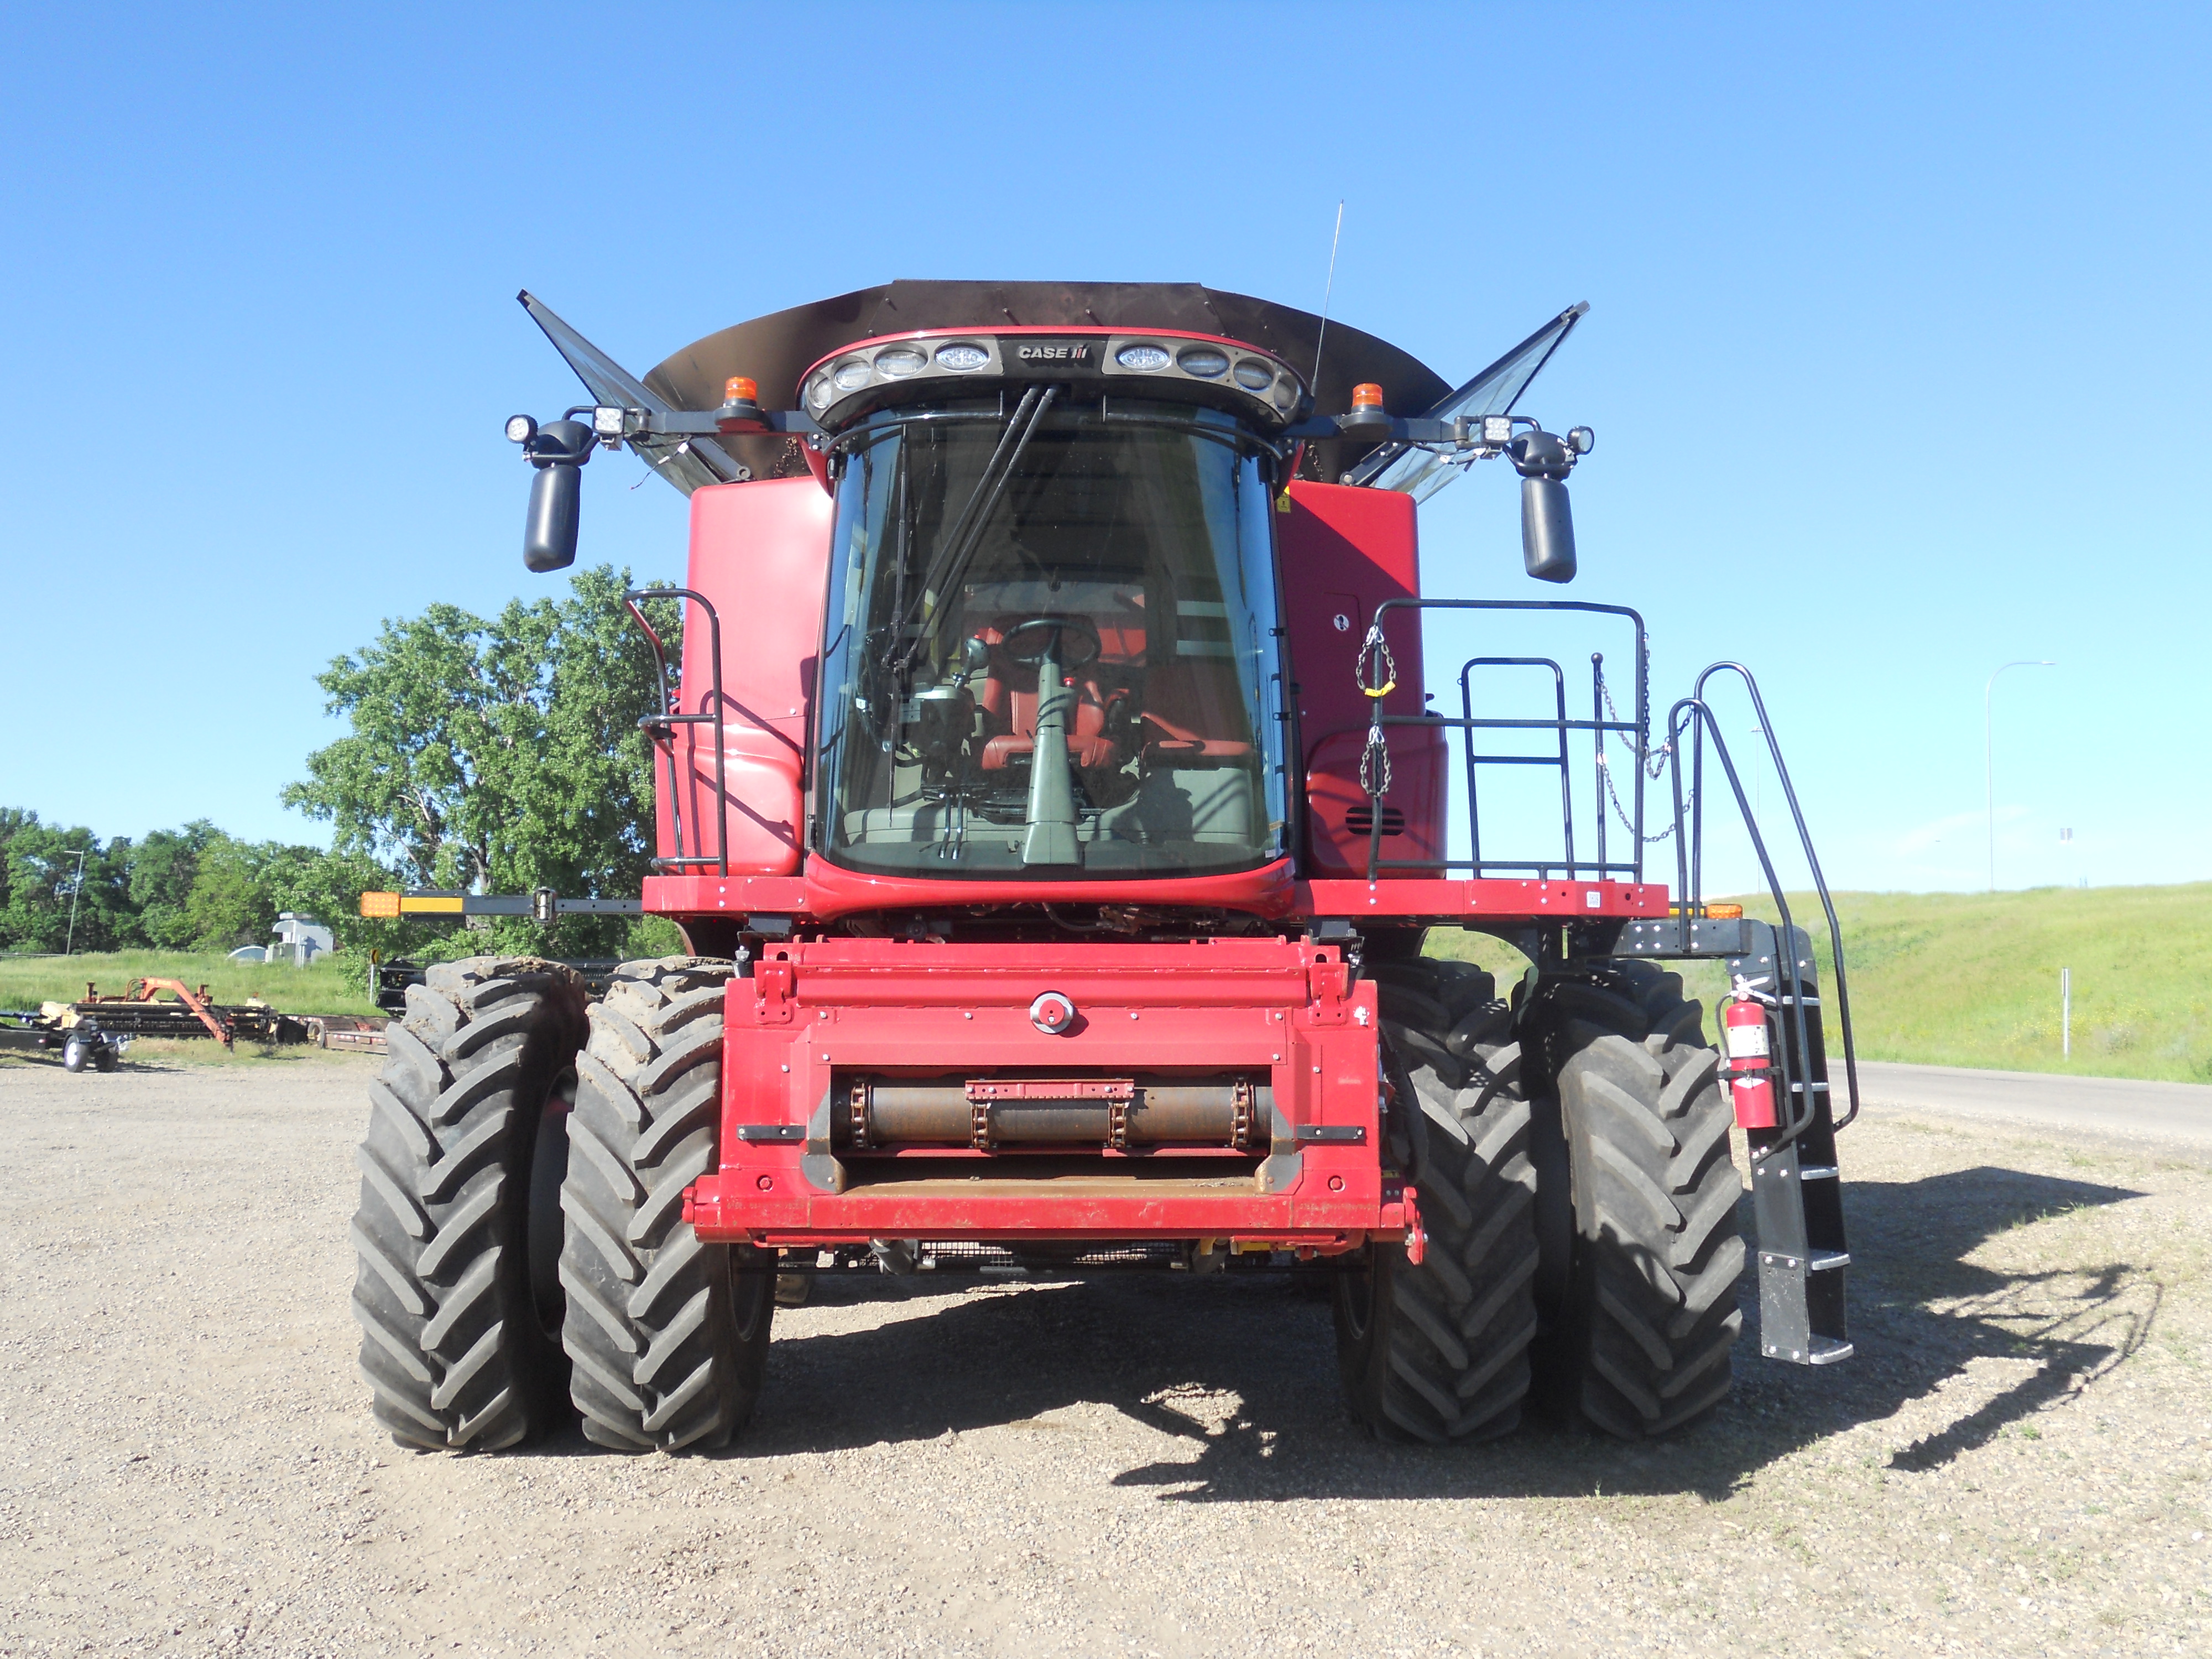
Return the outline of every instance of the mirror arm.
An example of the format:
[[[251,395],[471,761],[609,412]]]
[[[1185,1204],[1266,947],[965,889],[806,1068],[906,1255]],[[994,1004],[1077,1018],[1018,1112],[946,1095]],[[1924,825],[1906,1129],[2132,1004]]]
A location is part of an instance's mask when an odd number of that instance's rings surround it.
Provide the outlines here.
[[[642,409],[602,406],[592,410],[594,433],[603,441],[617,441],[644,437],[708,437],[734,434],[818,437],[823,429],[803,411],[758,409],[740,416],[720,412],[686,410],[657,411]]]

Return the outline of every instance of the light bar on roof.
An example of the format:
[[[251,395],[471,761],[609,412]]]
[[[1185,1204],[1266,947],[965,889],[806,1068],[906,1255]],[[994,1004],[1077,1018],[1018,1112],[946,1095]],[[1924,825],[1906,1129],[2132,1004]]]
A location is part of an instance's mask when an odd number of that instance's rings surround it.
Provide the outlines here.
[[[799,398],[806,413],[826,428],[836,429],[885,403],[914,401],[922,386],[941,394],[955,381],[1094,382],[1109,390],[1134,390],[1139,382],[1185,396],[1204,390],[1198,401],[1225,407],[1268,425],[1279,426],[1295,417],[1307,392],[1301,379],[1288,365],[1266,352],[1228,340],[1170,332],[1151,334],[1073,330],[1012,332],[950,331],[857,343],[816,363],[802,378]]]

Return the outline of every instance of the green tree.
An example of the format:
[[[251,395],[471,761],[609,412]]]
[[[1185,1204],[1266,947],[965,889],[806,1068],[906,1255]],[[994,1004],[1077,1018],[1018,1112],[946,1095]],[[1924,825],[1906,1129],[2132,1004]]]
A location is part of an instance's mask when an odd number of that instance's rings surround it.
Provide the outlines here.
[[[193,944],[204,951],[228,951],[238,946],[265,943],[272,934],[277,908],[266,878],[270,844],[254,845],[218,833],[198,854],[194,878],[185,907],[185,924]]]
[[[11,811],[4,823],[4,900],[0,900],[0,946],[31,951],[108,951],[140,942],[137,914],[130,901],[128,872],[132,844],[125,837],[104,844],[82,825],[64,830],[40,823],[35,812]]]
[[[133,849],[130,865],[129,895],[138,914],[139,928],[146,942],[160,949],[183,950],[193,947],[199,933],[186,909],[204,852],[214,842],[229,839],[204,819],[186,823],[181,830],[152,830]]]
[[[13,889],[10,870],[10,851],[15,836],[22,830],[38,824],[37,813],[21,809],[0,807],[0,946],[12,942],[6,927]]]
[[[629,573],[603,566],[575,574],[566,599],[513,603],[489,622],[452,605],[434,605],[418,617],[386,623],[377,640],[357,655],[338,657],[319,678],[330,712],[347,719],[351,732],[308,757],[307,779],[287,787],[285,802],[334,826],[334,854],[394,864],[407,885],[520,894],[546,884],[564,894],[636,895],[652,855],[652,754],[637,722],[658,706],[652,656],[622,603]],[[557,946],[564,955],[612,954],[630,932],[621,921],[574,919],[560,925]],[[493,932],[498,948],[550,951],[554,944],[532,923],[501,921]],[[681,648],[672,605],[653,619],[672,653]]]

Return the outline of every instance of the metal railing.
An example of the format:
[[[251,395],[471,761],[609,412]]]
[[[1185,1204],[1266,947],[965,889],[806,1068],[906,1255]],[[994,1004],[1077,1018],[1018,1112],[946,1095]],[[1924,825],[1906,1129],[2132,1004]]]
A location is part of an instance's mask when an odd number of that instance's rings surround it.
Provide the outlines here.
[[[656,870],[682,870],[712,865],[721,876],[728,875],[726,755],[719,618],[713,605],[696,591],[679,586],[628,590],[623,598],[631,615],[647,637],[654,660],[661,711],[639,720],[656,750],[666,756],[668,778],[667,796],[678,856],[650,860]],[[712,711],[682,714],[670,696],[665,647],[637,604],[641,600],[689,599],[704,611],[708,620]],[[709,723],[714,727],[717,852],[714,854],[684,855],[684,825],[674,726]],[[695,821],[693,842],[700,842]]]
[[[1753,675],[1743,665],[1726,661],[1709,665],[1698,678],[1691,695],[1677,702],[1668,712],[1667,744],[1674,815],[1679,913],[1684,919],[1704,915],[1702,838],[1705,808],[1705,748],[1708,737],[1729,786],[1779,918],[1776,993],[1790,1011],[1794,1053],[1805,1074],[1791,1078],[1793,1093],[1802,1088],[1802,1110],[1793,1102],[1792,1120],[1777,1146],[1793,1142],[1817,1115],[1809,1061],[1812,1038],[1806,1013],[1808,998],[1794,942],[1808,936],[1796,927],[1780,879],[1719,724],[1705,697],[1706,683],[1717,674],[1733,673],[1741,678],[1749,696],[1827,924],[1850,1101],[1848,1112],[1832,1126],[1840,1130],[1856,1119],[1860,1106],[1844,955],[1839,921],[1797,797]],[[1685,737],[1691,750],[1689,793],[1684,793],[1682,750]]]
[[[1516,873],[1550,878],[1643,880],[1644,803],[1649,728],[1648,638],[1641,614],[1625,607],[1583,601],[1389,599],[1378,605],[1357,660],[1361,687],[1373,700],[1361,773],[1370,798],[1367,879],[1373,881],[1382,871],[1468,872],[1475,877]],[[1635,639],[1634,719],[1611,718],[1602,653],[1592,654],[1591,718],[1569,717],[1565,671],[1556,660],[1544,657],[1479,656],[1468,659],[1460,671],[1460,716],[1383,714],[1382,693],[1369,683],[1370,672],[1384,676],[1389,658],[1383,619],[1395,611],[1418,612],[1428,611],[1577,612],[1621,617],[1632,624]],[[1468,802],[1469,856],[1464,859],[1386,859],[1381,855],[1385,819],[1382,799],[1390,785],[1387,729],[1395,727],[1461,732]],[[1482,849],[1480,775],[1484,766],[1554,767],[1559,774],[1563,858],[1534,860],[1485,858]],[[1513,719],[1475,714],[1474,680],[1477,669],[1548,669],[1553,676],[1555,714],[1552,719]],[[1608,857],[1607,809],[1608,793],[1607,734],[1621,735],[1632,745],[1634,759],[1632,856],[1625,860]],[[1570,734],[1592,732],[1596,819],[1595,859],[1577,859]],[[1556,753],[1516,755],[1478,753],[1474,733],[1496,731],[1536,731],[1557,733]]]
[[[1360,775],[1367,797],[1368,878],[1392,871],[1516,874],[1643,882],[1645,846],[1671,837],[1676,845],[1676,907],[1683,956],[1703,954],[1692,947],[1689,922],[1707,915],[1702,888],[1707,739],[1729,783],[1779,920],[1776,995],[1792,1023],[1792,1121],[1778,1145],[1790,1144],[1814,1121],[1813,1091],[1826,1085],[1810,1073],[1814,1031],[1805,1015],[1813,996],[1791,943],[1800,937],[1778,870],[1705,691],[1714,675],[1732,673],[1742,679],[1828,927],[1850,1104],[1837,1129],[1854,1121],[1860,1107],[1841,925],[1755,678],[1741,663],[1714,663],[1698,676],[1691,695],[1672,705],[1656,768],[1650,742],[1649,641],[1640,614],[1626,607],[1571,601],[1391,599],[1378,606],[1356,660],[1360,687],[1373,701]],[[1395,684],[1395,667],[1382,626],[1388,612],[1431,611],[1581,612],[1625,618],[1635,629],[1635,717],[1626,720],[1613,715],[1601,653],[1592,653],[1590,718],[1571,719],[1565,671],[1555,659],[1531,656],[1476,656],[1460,668],[1461,715],[1384,715],[1382,698]],[[1389,860],[1382,856],[1390,777],[1387,732],[1392,728],[1457,731],[1463,743],[1469,857]],[[1480,769],[1485,766],[1553,767],[1560,774],[1561,860],[1499,860],[1483,855]],[[1476,715],[1473,679],[1477,670],[1547,669],[1552,676],[1553,714],[1547,720]],[[1590,732],[1596,826],[1595,858],[1577,858],[1570,737]],[[1510,756],[1478,752],[1475,733],[1492,730],[1555,733],[1555,750]],[[1672,829],[1645,836],[1644,785],[1663,768],[1671,780]],[[1608,733],[1625,738],[1634,758],[1631,805],[1621,803],[1606,749]],[[1627,821],[1633,842],[1629,858],[1611,858],[1607,841],[1608,804]],[[1689,750],[1689,780],[1685,789],[1683,750]]]

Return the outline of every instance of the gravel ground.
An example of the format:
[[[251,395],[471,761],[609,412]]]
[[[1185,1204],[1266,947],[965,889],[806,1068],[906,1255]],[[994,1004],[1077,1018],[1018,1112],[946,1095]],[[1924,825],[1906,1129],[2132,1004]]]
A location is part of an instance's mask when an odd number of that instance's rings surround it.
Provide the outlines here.
[[[1845,1136],[1857,1359],[1818,1373],[1741,1360],[1739,1391],[1714,1422],[1672,1443],[1642,1449],[1546,1430],[1443,1454],[1382,1448],[1352,1430],[1337,1404],[1327,1308],[1281,1283],[1151,1277],[916,1291],[911,1280],[826,1283],[812,1306],[781,1314],[763,1411],[732,1454],[690,1460],[605,1455],[573,1433],[523,1455],[410,1455],[374,1432],[353,1366],[350,1152],[373,1061],[327,1057],[222,1068],[142,1065],[105,1078],[8,1062],[0,1076],[0,1653],[412,1653],[1114,1654],[2046,1654],[2212,1652],[2211,1171],[2203,1160],[2036,1141],[2015,1133],[1884,1112]]]

